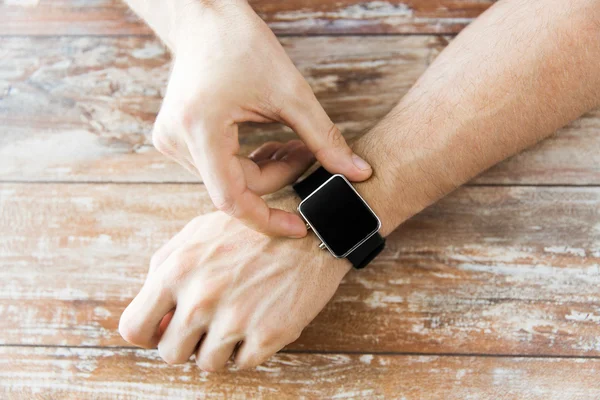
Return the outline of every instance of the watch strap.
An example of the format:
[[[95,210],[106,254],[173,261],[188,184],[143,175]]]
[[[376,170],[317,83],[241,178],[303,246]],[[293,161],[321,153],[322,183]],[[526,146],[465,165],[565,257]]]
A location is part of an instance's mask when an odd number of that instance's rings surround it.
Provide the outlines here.
[[[385,246],[385,239],[379,233],[375,233],[348,255],[347,258],[356,269],[362,269],[367,265],[382,251]],[[316,190],[334,175],[330,173],[324,168],[320,166],[318,169],[303,180],[293,185],[293,188],[300,198],[304,199]]]
[[[385,245],[385,239],[378,233],[376,233],[368,239],[362,244],[347,256],[347,258],[352,264],[356,269],[361,269],[365,267],[384,249]]]
[[[320,167],[307,177],[301,181],[293,185],[293,188],[302,200],[307,197],[334,175],[330,173],[324,168]]]

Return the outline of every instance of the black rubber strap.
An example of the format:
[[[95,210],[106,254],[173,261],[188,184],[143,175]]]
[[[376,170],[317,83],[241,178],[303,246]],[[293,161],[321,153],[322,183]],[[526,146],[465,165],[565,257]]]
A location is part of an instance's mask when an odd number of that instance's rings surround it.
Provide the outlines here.
[[[378,233],[376,233],[367,240],[351,253],[346,257],[353,265],[357,269],[361,269],[365,267],[384,249],[385,245],[385,239]]]
[[[302,200],[307,197],[330,178],[334,175],[330,173],[322,167],[318,168],[318,169],[303,180],[293,185],[293,188]]]
[[[382,251],[385,246],[385,239],[377,232],[346,257],[356,269],[360,269],[366,266]],[[333,175],[327,171],[322,166],[313,173],[303,180],[295,184],[293,188],[299,196],[303,199],[307,197],[317,189]]]

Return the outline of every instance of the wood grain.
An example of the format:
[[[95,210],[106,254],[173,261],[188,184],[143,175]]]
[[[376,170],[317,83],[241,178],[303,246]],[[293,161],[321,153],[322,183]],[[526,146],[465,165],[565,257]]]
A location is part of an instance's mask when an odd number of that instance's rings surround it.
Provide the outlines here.
[[[195,182],[195,178],[156,152],[150,145],[150,132],[163,95],[170,63],[169,56],[155,40],[147,38],[0,38],[4,63],[0,63],[0,179],[6,181],[173,182]],[[284,46],[302,73],[306,76],[326,110],[350,139],[367,130],[391,109],[422,73],[447,42],[444,37],[410,36],[406,37],[338,37],[282,38]],[[587,115],[536,147],[494,168],[474,182],[490,184],[600,184],[600,110]],[[241,130],[242,152],[250,151],[266,140],[287,140],[294,136],[290,130],[277,125],[251,125]]]
[[[349,273],[333,300],[289,349],[343,352],[393,352],[600,356],[600,299],[597,288],[600,283],[600,188],[524,187],[466,187],[406,223],[389,238],[388,248],[370,269]],[[47,184],[4,184],[0,186],[0,344],[115,346],[125,345],[116,330],[121,312],[142,285],[151,253],[197,214],[212,210],[203,185],[91,184]]]
[[[362,34],[433,33],[456,33],[491,5],[494,0],[356,0],[250,0],[251,5],[277,34]],[[0,35],[142,35],[152,33],[120,0],[97,0],[91,1],[69,0],[22,0],[0,2]]]
[[[348,274],[333,299],[299,339],[256,370],[207,374],[191,363],[168,367],[154,351],[129,348],[116,332],[120,314],[141,286],[151,254],[194,216],[212,210],[204,185],[156,152],[150,142],[150,131],[164,92],[171,59],[149,30],[120,0],[7,0],[0,3],[0,183],[0,237],[0,398],[123,399],[240,398],[496,399],[567,400],[600,398],[597,377],[600,363],[600,186],[600,162],[600,110],[592,111],[539,145],[498,165],[405,224],[388,239],[388,248],[369,269]],[[276,33],[324,106],[349,139],[358,137],[386,114],[418,78],[453,35],[491,5],[495,0],[248,0]],[[247,153],[266,140],[287,140],[294,136],[289,129],[274,125],[248,125],[241,129],[242,152]],[[501,185],[551,185],[546,186],[506,187]]]
[[[9,398],[54,398],[69,399],[108,398],[131,399],[180,399],[185,398],[282,399],[351,398],[386,399],[442,399],[453,400],[476,399],[580,400],[598,398],[600,393],[597,377],[600,361],[595,359],[584,359],[457,357],[329,354],[325,355],[293,354],[278,354],[262,366],[252,370],[236,371],[232,368],[228,371],[210,374],[201,371],[192,363],[176,366],[168,366],[159,359],[155,351],[122,349],[96,349],[30,348],[16,347],[12,348],[0,348],[0,393]]]

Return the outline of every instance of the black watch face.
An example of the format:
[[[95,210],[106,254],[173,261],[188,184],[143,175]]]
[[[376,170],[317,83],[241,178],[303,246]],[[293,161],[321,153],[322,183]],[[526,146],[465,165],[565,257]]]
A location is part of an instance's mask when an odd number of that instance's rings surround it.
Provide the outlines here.
[[[377,232],[380,226],[380,222],[374,213],[343,177],[339,175],[335,175],[300,204],[299,211],[309,223],[315,232],[323,241],[336,257],[344,257],[360,243]]]

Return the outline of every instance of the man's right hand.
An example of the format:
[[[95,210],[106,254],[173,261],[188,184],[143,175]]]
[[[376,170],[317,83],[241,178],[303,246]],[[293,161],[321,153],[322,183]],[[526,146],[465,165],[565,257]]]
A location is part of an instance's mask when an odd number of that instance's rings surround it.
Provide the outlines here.
[[[175,55],[174,65],[165,98],[153,131],[153,141],[156,148],[202,178],[216,207],[260,232],[277,236],[303,237],[306,233],[305,223],[297,215],[268,207],[261,195],[274,192],[296,180],[316,159],[332,173],[340,173],[353,181],[363,181],[371,175],[371,167],[352,152],[338,129],[322,108],[311,89],[268,27],[244,0],[200,1],[186,1],[169,35]],[[280,122],[292,128],[301,139],[284,144],[273,142],[265,143],[248,157],[239,156],[238,124],[242,122]]]

